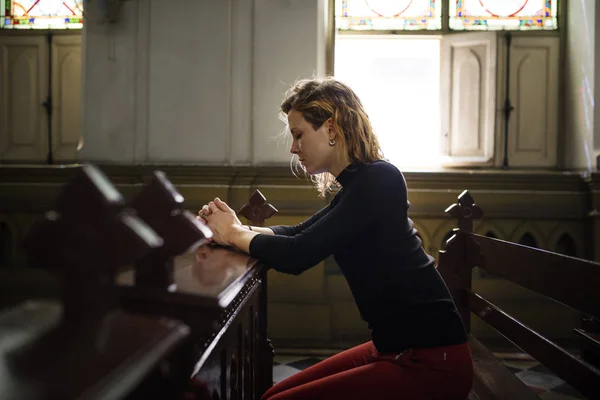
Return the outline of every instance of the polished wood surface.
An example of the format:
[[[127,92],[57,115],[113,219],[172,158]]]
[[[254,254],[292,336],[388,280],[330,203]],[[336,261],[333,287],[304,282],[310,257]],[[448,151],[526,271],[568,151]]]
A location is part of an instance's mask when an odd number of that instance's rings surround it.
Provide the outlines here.
[[[133,312],[155,315],[162,315],[181,320],[191,327],[194,335],[199,342],[205,342],[222,325],[235,307],[235,303],[248,287],[260,283],[260,276],[264,274],[264,267],[248,255],[228,248],[212,245],[203,245],[192,253],[174,258],[173,283],[168,288],[154,287],[135,284],[134,271],[127,271],[117,276],[117,281],[122,307]]]
[[[150,393],[169,398],[178,394],[182,396],[187,385],[186,380],[182,380],[179,360],[184,356],[179,349],[183,348],[189,333],[189,328],[182,324],[165,318],[159,319],[134,315],[117,310],[111,311],[98,320],[75,324],[62,324],[61,320],[63,309],[58,302],[30,301],[0,312],[0,399],[101,399],[142,398]],[[170,371],[159,370],[161,365],[171,365]]]
[[[191,253],[175,257],[173,275],[173,286],[166,289],[168,293],[188,294],[220,301],[222,307],[226,307],[227,299],[231,300],[240,290],[240,284],[246,281],[248,275],[252,273],[252,268],[257,267],[258,261],[247,254],[226,247],[210,244],[204,244]],[[116,281],[119,285],[130,287],[136,286],[134,269],[119,274]],[[163,291],[162,289],[154,288],[158,291]]]

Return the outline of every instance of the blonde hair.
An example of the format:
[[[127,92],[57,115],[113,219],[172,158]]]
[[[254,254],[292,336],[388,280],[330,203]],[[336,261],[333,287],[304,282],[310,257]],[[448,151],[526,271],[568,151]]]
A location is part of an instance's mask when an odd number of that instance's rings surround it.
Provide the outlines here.
[[[353,90],[345,84],[330,77],[299,80],[287,91],[280,107],[281,117],[285,122],[287,114],[293,109],[301,113],[306,121],[310,123],[315,130],[319,129],[327,120],[331,118],[336,143],[342,146],[340,154],[346,154],[351,162],[356,162],[368,164],[383,158],[383,154],[368,117],[360,100]],[[325,196],[326,192],[338,183],[332,174],[325,172],[311,177],[321,196]],[[296,167],[306,172],[304,168],[297,163]]]

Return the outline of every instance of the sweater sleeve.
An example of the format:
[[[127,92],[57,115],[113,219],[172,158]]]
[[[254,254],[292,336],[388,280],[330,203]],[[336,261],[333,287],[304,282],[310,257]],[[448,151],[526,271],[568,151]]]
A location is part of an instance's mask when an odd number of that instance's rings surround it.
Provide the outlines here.
[[[317,221],[327,214],[330,210],[332,206],[331,202],[330,204],[320,210],[305,221],[299,224],[291,226],[282,225],[272,226],[268,227],[277,235],[290,236],[294,236],[313,225]]]
[[[391,191],[398,193],[401,185],[406,194],[404,180],[398,172],[399,180],[393,174],[381,174],[386,176],[372,176],[365,174],[353,184],[351,188],[328,213],[316,221],[309,227],[294,236],[272,235],[255,235],[250,244],[250,254],[260,259],[272,268],[280,272],[298,275],[307,270],[369,230],[376,223],[397,207],[397,196],[390,196]]]

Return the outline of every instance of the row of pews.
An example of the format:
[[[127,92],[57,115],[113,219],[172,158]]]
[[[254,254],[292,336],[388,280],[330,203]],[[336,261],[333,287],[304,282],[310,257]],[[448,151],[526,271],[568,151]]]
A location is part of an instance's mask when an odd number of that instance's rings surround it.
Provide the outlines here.
[[[156,171],[152,179],[129,204],[102,172],[92,165],[84,165],[59,194],[54,209],[30,228],[24,244],[31,267],[50,272],[59,278],[61,296],[54,299],[32,298],[0,309],[0,399],[258,399],[272,384],[273,349],[267,337],[267,317],[266,267],[248,255],[206,243],[212,235],[210,229],[184,208],[184,200],[162,172]],[[276,211],[257,190],[240,212],[251,224],[259,226]]]
[[[21,302],[0,302],[0,399],[183,399],[188,400],[257,399],[272,385],[273,349],[267,337],[267,268],[252,257],[228,248],[206,244],[213,232],[184,208],[184,199],[160,170],[129,204],[100,170],[85,164],[57,197],[55,207],[30,228],[24,243],[32,269],[51,272],[60,282],[60,297],[51,298],[20,294]],[[466,190],[446,212],[458,220],[458,227],[439,257],[438,268],[450,289],[469,333],[472,315],[476,315],[591,400],[600,397],[600,264],[474,234],[472,222],[484,213]],[[574,332],[581,340],[581,355],[574,355],[521,322],[477,292],[472,284],[472,271],[476,266],[582,312],[582,324]],[[469,400],[539,398],[471,334],[469,340],[474,360],[474,384]],[[276,211],[257,190],[239,213],[258,227]],[[8,288],[0,271],[0,295]],[[9,292],[19,293],[18,279]]]

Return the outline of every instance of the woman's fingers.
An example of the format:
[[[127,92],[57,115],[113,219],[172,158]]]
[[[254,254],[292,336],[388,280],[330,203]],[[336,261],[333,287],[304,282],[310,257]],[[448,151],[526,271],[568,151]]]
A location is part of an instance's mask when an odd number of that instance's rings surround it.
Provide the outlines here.
[[[212,211],[208,205],[204,205],[198,212],[198,214],[197,218],[206,224],[208,223],[206,218],[212,214]]]
[[[212,201],[207,204],[209,205],[204,205],[198,213],[201,218],[205,218],[205,217],[210,215],[216,211],[219,210],[227,212],[234,212],[225,202],[221,200],[217,197]]]
[[[217,197],[216,199],[215,197],[214,203],[221,211],[230,212],[234,211],[224,202]]]

